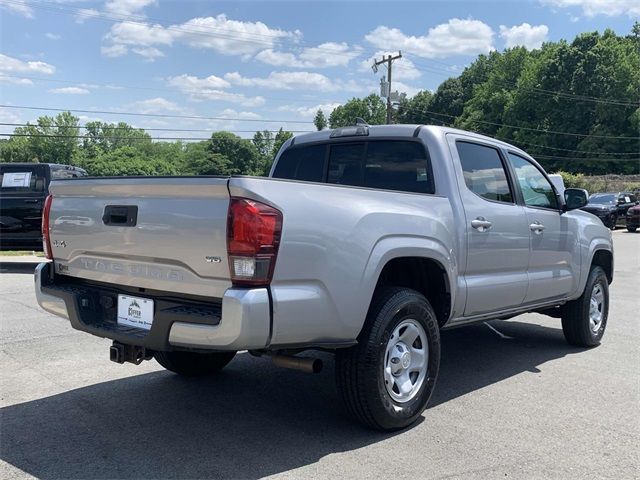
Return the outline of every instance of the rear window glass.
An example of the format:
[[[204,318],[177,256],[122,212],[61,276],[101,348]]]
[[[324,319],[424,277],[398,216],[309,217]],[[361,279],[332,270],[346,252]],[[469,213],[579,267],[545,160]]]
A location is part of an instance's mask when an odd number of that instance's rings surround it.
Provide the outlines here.
[[[40,193],[44,192],[45,186],[45,179],[42,168],[38,168],[18,167],[3,167],[0,171],[0,191],[3,195],[12,193],[19,194]]]
[[[299,180],[303,181],[322,182],[323,179],[326,145],[315,145],[305,147],[295,148],[291,148],[287,150],[280,156],[273,174],[273,178],[279,178]]]
[[[419,142],[388,140],[347,143],[332,143],[292,148],[282,153],[274,171],[273,177],[312,181],[372,188],[421,193],[434,193],[435,189],[427,153],[423,145]],[[327,147],[329,150],[329,161],[325,179],[324,166]]]
[[[329,167],[327,179],[328,183],[345,185],[362,186],[363,176],[363,158],[365,143],[359,144],[335,144],[330,147]]]

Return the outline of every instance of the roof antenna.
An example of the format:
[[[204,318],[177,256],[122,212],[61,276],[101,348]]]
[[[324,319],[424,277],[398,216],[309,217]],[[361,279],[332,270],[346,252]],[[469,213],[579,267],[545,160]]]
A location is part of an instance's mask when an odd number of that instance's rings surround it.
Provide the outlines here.
[[[356,126],[369,126],[365,120],[360,117],[356,117],[356,118],[355,122]]]

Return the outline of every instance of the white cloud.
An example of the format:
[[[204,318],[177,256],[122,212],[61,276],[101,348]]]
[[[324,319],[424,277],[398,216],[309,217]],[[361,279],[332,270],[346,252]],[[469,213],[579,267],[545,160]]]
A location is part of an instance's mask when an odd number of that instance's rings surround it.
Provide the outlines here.
[[[31,61],[25,62],[15,58],[2,54],[0,54],[0,73],[8,74],[31,73],[45,74],[50,75],[54,73],[56,69],[54,66],[44,62],[38,61]]]
[[[260,115],[254,112],[244,111],[239,112],[233,109],[224,109],[218,116],[229,118],[247,120],[257,120],[262,118]]]
[[[250,97],[243,94],[230,92],[222,90],[231,87],[231,83],[227,80],[213,75],[204,78],[184,74],[174,77],[168,78],[168,85],[174,87],[194,100],[201,100],[224,101],[240,104],[249,107],[262,106],[265,102],[264,98],[260,96]]]
[[[86,8],[82,8],[84,9],[79,9],[75,15],[75,23],[82,24],[89,19],[98,17],[102,14],[98,10],[94,9]]]
[[[318,73],[302,71],[291,72],[281,71],[272,72],[266,77],[243,77],[239,72],[234,72],[225,74],[224,79],[235,85],[246,87],[255,87],[280,90],[301,90],[324,91],[358,91],[362,90],[362,86],[352,80],[346,81],[333,80],[324,75]]]
[[[182,107],[175,103],[162,97],[153,98],[134,102],[134,103],[128,107],[135,109],[134,111],[145,114],[168,113],[186,113],[186,110]]]
[[[106,46],[101,46],[101,52],[104,56],[113,58],[122,56],[128,53],[128,49],[125,45],[117,44],[116,45]]]
[[[476,55],[494,50],[493,43],[493,30],[486,24],[478,20],[453,18],[446,23],[429,29],[427,35],[421,36],[407,35],[397,28],[391,28],[384,26],[379,26],[365,36],[366,40],[376,47],[409,52],[424,58],[442,58],[454,55]]]
[[[413,86],[406,84],[402,82],[393,80],[392,88],[393,92],[397,91],[400,93],[406,93],[408,97],[412,97],[420,91],[424,89],[420,88],[414,87]]]
[[[62,87],[48,90],[49,93],[59,94],[78,95],[85,95],[91,93],[87,88],[77,87]]]
[[[177,33],[158,24],[153,25],[149,24],[133,22],[121,22],[113,25],[105,38],[115,45],[124,45],[143,46],[147,47],[157,45],[171,45]]]
[[[517,46],[523,46],[530,50],[540,48],[545,40],[546,42],[549,29],[546,25],[531,26],[529,23],[523,23],[520,25],[514,26],[509,28],[504,25],[500,25],[500,37],[505,40],[505,46],[509,48]]]
[[[60,35],[49,32],[48,31],[45,35],[48,39],[53,40],[58,40],[62,37]]]
[[[157,58],[165,56],[163,52],[158,49],[154,47],[136,47],[131,49],[131,51],[145,58],[149,62],[153,62]]]
[[[191,19],[184,23],[171,25],[166,27],[162,25],[136,22],[123,22],[115,23],[105,37],[106,41],[113,45],[153,47],[170,46],[175,42],[180,42],[195,48],[210,49],[222,55],[253,55],[262,50],[273,48],[283,39],[298,40],[302,34],[298,31],[291,32],[278,29],[273,29],[261,22],[245,22],[228,19],[223,13],[215,17],[199,17]]]
[[[156,4],[156,0],[108,0],[105,4],[105,10],[110,13],[120,15],[127,15],[138,14],[148,5]]]
[[[302,49],[298,55],[290,52],[284,52],[267,49],[260,52],[254,58],[264,63],[276,66],[283,66],[291,68],[323,68],[339,66],[347,66],[349,62],[361,54],[362,48],[357,46],[351,47],[345,42],[326,42],[315,47],[309,47]]]
[[[319,104],[309,107],[303,107],[291,105],[284,105],[278,108],[279,111],[292,112],[303,118],[313,119],[320,108],[327,118],[335,108],[341,105],[340,103],[325,103],[323,104]]]
[[[30,79],[24,78],[7,77],[0,72],[0,83],[12,84],[17,85],[32,85],[33,83]]]
[[[30,19],[34,18],[33,9],[25,2],[9,2],[2,0],[0,0],[0,7],[1,7],[10,11],[21,15],[25,17]]]
[[[560,8],[578,7],[582,9],[583,14],[588,17],[593,17],[597,15],[615,16],[626,15],[632,18],[640,15],[640,2],[637,0],[541,0],[541,3],[555,7]]]
[[[185,74],[175,77],[170,77],[168,80],[168,84],[178,88],[184,92],[192,93],[195,92],[205,92],[208,90],[217,90],[231,87],[230,83],[225,79],[212,75],[202,78]]]

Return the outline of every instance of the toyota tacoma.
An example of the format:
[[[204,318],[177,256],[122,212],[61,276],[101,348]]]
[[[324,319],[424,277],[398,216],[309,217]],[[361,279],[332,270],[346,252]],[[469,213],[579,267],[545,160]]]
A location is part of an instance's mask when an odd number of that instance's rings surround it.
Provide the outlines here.
[[[187,376],[210,375],[224,368],[239,350],[273,359],[276,364],[311,372],[320,370],[320,359],[299,355],[305,351],[321,350],[335,352],[335,378],[347,413],[365,425],[382,430],[402,429],[421,416],[435,387],[440,361],[440,330],[477,322],[509,318],[532,311],[559,318],[568,343],[586,348],[600,344],[607,322],[609,302],[608,288],[613,278],[612,233],[595,217],[579,209],[587,203],[587,191],[569,188],[561,196],[540,166],[528,153],[504,142],[453,128],[412,125],[370,126],[360,123],[354,126],[301,135],[284,143],[267,178],[235,176],[88,178],[52,181],[44,209],[43,240],[49,262],[38,266],[35,279],[38,303],[47,311],[68,319],[73,328],[113,340],[110,359],[122,363],[155,358],[165,369]]]

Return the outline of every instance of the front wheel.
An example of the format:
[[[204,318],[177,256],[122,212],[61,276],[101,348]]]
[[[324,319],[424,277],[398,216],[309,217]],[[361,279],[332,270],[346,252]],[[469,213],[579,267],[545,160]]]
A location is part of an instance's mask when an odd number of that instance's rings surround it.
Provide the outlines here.
[[[636,226],[628,226],[626,227],[628,231],[628,232],[632,233],[636,232],[637,228]]]
[[[609,223],[608,228],[609,226],[610,230],[615,230],[616,228],[618,218],[616,214],[612,214],[609,218]]]
[[[202,353],[183,351],[172,351],[168,352],[155,352],[154,356],[157,362],[166,369],[180,375],[191,377],[210,375],[221,370],[234,358],[236,352],[224,352]]]
[[[601,267],[596,266],[591,269],[584,291],[579,298],[566,304],[563,308],[562,321],[563,332],[568,343],[582,347],[592,347],[598,345],[603,337],[607,322],[608,316],[609,299],[608,280],[604,271]]]
[[[437,318],[427,299],[416,291],[404,288],[384,288],[376,292],[357,345],[351,348],[338,350],[336,354],[336,382],[347,412],[355,419],[366,426],[381,430],[395,430],[403,428],[414,422],[424,410],[435,386],[440,360],[440,339]]]

